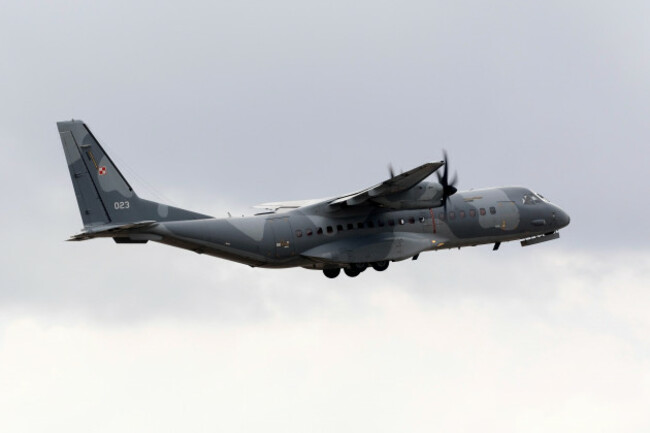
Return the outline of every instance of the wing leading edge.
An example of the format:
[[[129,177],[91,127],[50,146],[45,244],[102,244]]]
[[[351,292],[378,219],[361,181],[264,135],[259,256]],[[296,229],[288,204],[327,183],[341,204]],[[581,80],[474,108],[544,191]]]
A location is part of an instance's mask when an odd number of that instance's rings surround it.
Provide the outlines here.
[[[329,203],[331,207],[344,206],[355,206],[371,202],[376,199],[407,191],[424,180],[445,164],[442,160],[438,162],[429,162],[401,174],[393,177],[379,184],[361,191],[334,199]]]

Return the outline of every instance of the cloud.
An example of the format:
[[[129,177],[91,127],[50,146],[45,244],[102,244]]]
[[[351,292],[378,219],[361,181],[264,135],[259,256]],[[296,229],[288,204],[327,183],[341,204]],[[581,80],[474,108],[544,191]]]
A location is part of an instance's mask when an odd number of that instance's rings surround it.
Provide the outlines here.
[[[473,288],[476,277],[466,275],[421,292],[411,283],[424,281],[424,276],[407,277],[424,263],[404,263],[410,272],[397,272],[399,279],[369,277],[364,285],[350,278],[335,286],[323,277],[276,272],[235,301],[215,284],[220,278],[230,290],[239,290],[246,284],[232,284],[236,277],[224,273],[212,278],[213,298],[201,298],[191,286],[188,295],[197,304],[211,303],[212,320],[205,313],[198,321],[182,313],[188,302],[177,311],[153,314],[135,323],[111,322],[66,317],[23,314],[4,315],[0,348],[0,404],[7,414],[0,419],[0,428],[29,432],[43,428],[106,431],[126,428],[140,431],[211,430],[330,431],[403,430],[562,431],[588,430],[613,431],[641,431],[648,427],[644,409],[650,401],[648,318],[640,313],[647,304],[648,256],[637,267],[622,259],[610,264],[610,270],[585,282],[584,274],[603,264],[603,257],[543,254],[517,261],[522,272],[549,275],[547,280],[532,278],[529,283],[507,284],[503,280],[525,281],[517,272],[493,271],[470,260],[474,274],[482,274],[483,288]],[[218,303],[225,298],[239,313],[235,320],[220,320]],[[179,268],[183,279],[198,270]],[[245,302],[255,304],[264,314],[243,307]],[[209,279],[209,272],[199,271],[200,277]],[[463,261],[461,253],[451,260]]]

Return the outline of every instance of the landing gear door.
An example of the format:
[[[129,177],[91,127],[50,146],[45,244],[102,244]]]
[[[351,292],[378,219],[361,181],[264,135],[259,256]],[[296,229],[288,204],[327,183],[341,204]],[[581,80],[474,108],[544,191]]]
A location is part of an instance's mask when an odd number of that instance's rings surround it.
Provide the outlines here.
[[[288,217],[271,219],[270,222],[274,238],[275,252],[275,258],[287,258],[292,256],[295,254],[292,231]]]

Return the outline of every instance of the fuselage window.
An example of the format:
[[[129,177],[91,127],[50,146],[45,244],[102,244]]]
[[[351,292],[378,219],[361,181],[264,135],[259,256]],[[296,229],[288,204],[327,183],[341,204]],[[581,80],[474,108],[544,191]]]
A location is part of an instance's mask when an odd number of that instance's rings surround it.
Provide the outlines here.
[[[306,235],[308,236],[312,236],[313,232],[311,229],[307,229],[306,231]]]
[[[420,216],[419,218],[419,222],[422,223],[426,222],[425,221],[425,217],[424,216]]]
[[[486,215],[486,211],[485,208],[480,208],[480,214],[481,216],[485,216]]]
[[[302,234],[302,230],[297,230],[295,231],[296,237],[300,238],[301,236],[302,238],[303,232]]]
[[[333,233],[333,227],[331,226],[327,226],[327,233],[329,234]]]
[[[372,221],[368,221],[367,223],[367,227],[370,228],[374,228],[374,223]]]
[[[441,213],[439,213],[438,217],[439,219],[444,221],[445,217],[445,215],[442,211]]]
[[[455,212],[451,211],[453,212],[449,212],[449,219],[455,219]]]
[[[495,213],[496,215],[496,209],[495,207],[491,207],[489,208],[490,214],[494,215]]]
[[[415,223],[415,219],[412,215],[408,220],[409,224],[413,224]]]
[[[459,217],[461,218],[465,218],[465,211],[461,210],[460,212],[459,210]]]
[[[347,225],[347,229],[349,230],[353,230],[354,228],[354,224],[352,223],[348,223]]]
[[[345,230],[343,228],[343,225],[339,225],[341,224],[337,225],[337,231],[341,232],[341,231]]]
[[[322,235],[323,233],[323,229],[320,227],[317,228],[317,233],[318,235]]]
[[[395,221],[393,219],[389,219],[388,221],[388,225],[391,226],[395,226]]]
[[[399,224],[402,225],[404,225],[405,224],[405,220],[402,218],[399,219]]]
[[[384,221],[382,220],[378,220],[377,222],[379,227],[384,227],[385,225]]]
[[[364,224],[363,222],[359,222],[357,225],[357,226],[359,229],[363,229],[364,228]]]
[[[476,215],[476,210],[474,209],[470,209],[469,212],[470,217],[475,217]]]

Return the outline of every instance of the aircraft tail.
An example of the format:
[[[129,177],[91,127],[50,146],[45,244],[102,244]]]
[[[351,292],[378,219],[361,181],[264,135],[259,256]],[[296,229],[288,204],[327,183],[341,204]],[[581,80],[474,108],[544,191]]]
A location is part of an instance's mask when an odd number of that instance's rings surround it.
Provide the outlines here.
[[[210,216],[173,207],[139,198],[133,189],[84,123],[79,120],[57,122],[57,123],[77,201],[85,229],[109,225],[121,225],[143,221],[172,221],[211,218]]]

